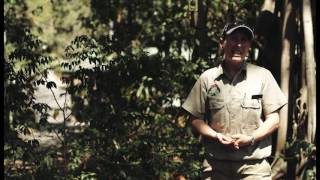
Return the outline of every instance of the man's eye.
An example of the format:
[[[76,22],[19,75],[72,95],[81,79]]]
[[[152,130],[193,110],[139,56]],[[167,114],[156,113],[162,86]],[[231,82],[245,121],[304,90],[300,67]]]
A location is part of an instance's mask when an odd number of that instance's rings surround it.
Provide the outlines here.
[[[235,36],[231,36],[230,38],[232,41],[236,41],[237,38]]]
[[[246,38],[241,39],[242,42],[245,42],[250,41]]]

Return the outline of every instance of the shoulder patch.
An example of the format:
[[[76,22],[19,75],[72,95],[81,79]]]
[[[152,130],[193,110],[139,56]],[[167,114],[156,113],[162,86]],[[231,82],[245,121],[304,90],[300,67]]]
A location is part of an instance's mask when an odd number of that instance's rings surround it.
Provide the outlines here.
[[[209,89],[207,93],[209,96],[215,96],[219,94],[220,93],[220,89],[218,85],[216,84],[212,84]]]

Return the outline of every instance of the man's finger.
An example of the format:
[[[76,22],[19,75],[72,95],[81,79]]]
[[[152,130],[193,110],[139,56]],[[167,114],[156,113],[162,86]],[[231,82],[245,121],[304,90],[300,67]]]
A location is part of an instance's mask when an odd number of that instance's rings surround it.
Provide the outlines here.
[[[223,139],[221,142],[224,144],[232,144],[233,142],[234,141],[226,140]]]
[[[232,135],[231,138],[236,139],[237,139],[241,137],[241,135],[237,134],[236,135]]]

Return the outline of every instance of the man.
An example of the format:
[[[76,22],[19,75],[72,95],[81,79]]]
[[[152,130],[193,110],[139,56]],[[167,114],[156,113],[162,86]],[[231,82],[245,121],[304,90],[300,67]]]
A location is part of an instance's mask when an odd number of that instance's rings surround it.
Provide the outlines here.
[[[261,180],[266,179],[271,180],[271,168],[266,158],[271,155],[271,133],[277,129],[279,124],[279,111],[287,102],[286,97],[280,89],[271,73],[267,69],[251,64],[246,61],[254,34],[251,28],[244,24],[233,23],[226,25],[223,31],[220,43],[220,47],[223,53],[223,60],[221,64],[202,73],[182,106],[186,111],[190,113],[190,118],[193,128],[203,136],[203,142],[205,149],[205,159],[211,167],[210,177],[215,180],[257,179]]]

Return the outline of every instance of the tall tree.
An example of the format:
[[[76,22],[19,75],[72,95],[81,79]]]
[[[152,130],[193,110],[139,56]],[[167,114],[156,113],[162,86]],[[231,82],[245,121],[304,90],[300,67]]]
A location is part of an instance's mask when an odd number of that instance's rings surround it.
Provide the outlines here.
[[[205,40],[208,38],[208,29],[206,25],[207,24],[208,8],[207,1],[205,0],[196,0],[195,3],[196,12],[195,19],[196,17],[195,26],[195,37],[196,35],[195,44],[193,58],[194,60],[200,57],[202,58],[206,58],[208,55],[208,49],[207,42],[209,41]]]
[[[306,64],[306,77],[308,93],[308,125],[307,140],[312,143],[315,141],[316,125],[316,88],[315,73],[316,75],[315,67],[316,67],[314,54],[314,38],[312,15],[311,4],[310,0],[303,0],[302,10],[303,24],[304,40],[304,44]]]

